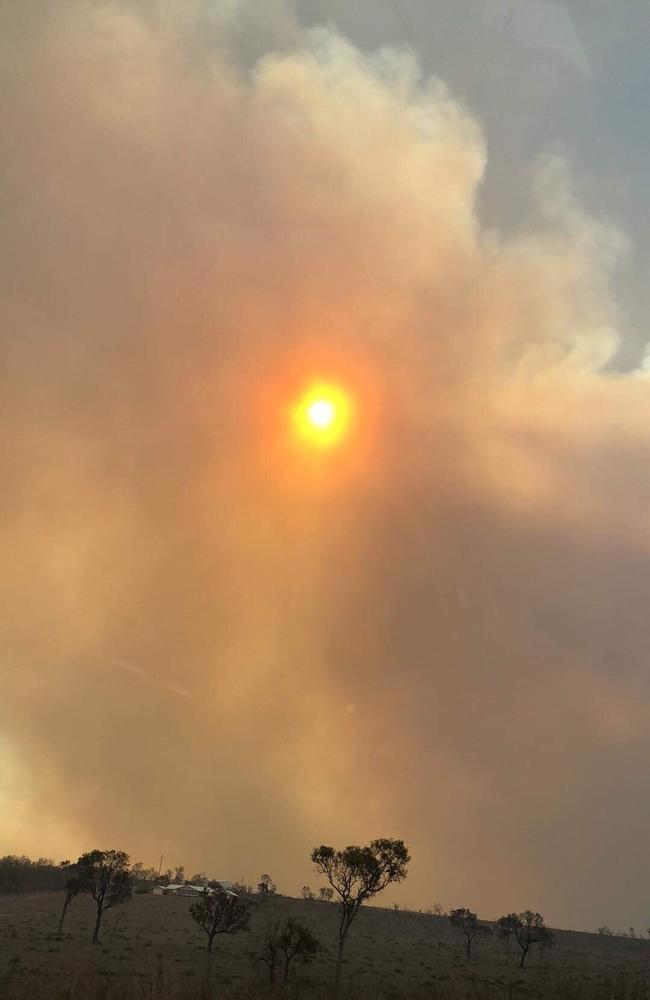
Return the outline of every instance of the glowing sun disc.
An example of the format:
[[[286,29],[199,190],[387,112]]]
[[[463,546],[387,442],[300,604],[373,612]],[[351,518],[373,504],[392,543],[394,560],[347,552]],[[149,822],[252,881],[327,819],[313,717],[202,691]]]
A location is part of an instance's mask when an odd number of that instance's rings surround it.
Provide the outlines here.
[[[350,419],[350,402],[347,394],[335,386],[319,382],[309,387],[299,399],[293,411],[294,426],[298,436],[303,442],[319,447],[331,446],[341,440],[348,430]]]
[[[328,399],[317,399],[309,407],[307,411],[307,416],[309,420],[315,427],[324,429],[330,426],[335,419],[336,415],[335,407]]]

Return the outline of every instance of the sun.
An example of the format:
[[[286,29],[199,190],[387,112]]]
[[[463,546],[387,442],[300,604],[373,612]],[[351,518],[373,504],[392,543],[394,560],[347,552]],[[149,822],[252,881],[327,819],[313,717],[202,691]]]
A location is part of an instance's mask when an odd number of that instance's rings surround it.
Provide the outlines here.
[[[317,399],[309,405],[306,416],[315,429],[325,430],[331,426],[336,418],[336,409],[331,400],[325,399]]]
[[[329,447],[341,441],[349,430],[351,411],[351,404],[348,394],[338,386],[324,382],[317,382],[306,388],[299,398],[293,409],[293,424],[298,437],[302,442],[317,447]]]

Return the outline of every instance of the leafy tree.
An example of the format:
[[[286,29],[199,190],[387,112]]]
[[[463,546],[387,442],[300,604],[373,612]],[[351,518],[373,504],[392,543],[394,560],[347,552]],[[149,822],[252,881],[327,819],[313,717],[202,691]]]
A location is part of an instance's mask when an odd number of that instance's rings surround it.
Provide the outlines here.
[[[436,901],[433,905],[433,914],[437,916],[444,916],[444,911],[441,903]]]
[[[27,856],[6,855],[0,858],[0,893],[11,893],[49,891],[57,891],[64,889],[66,881],[70,876],[68,869],[69,861],[58,865],[50,859],[42,858],[32,862]]]
[[[183,884],[185,880],[185,869],[183,865],[175,866],[174,871],[174,875],[173,879],[174,883],[179,884]]]
[[[323,887],[319,889],[319,900],[325,902],[331,902],[334,894],[334,890],[330,887]]]
[[[250,907],[234,893],[221,889],[204,891],[200,898],[190,905],[190,914],[195,921],[204,931],[208,938],[208,952],[211,952],[215,936],[222,934],[234,934],[248,929],[250,917]]]
[[[613,936],[613,931],[607,926],[604,926],[597,928],[596,934],[603,936]],[[650,937],[650,928],[648,931]]]
[[[130,899],[132,885],[129,867],[129,856],[124,852],[113,850],[104,851],[96,850],[81,855],[75,865],[82,887],[80,891],[90,893],[96,904],[96,919],[92,939],[93,944],[99,941],[99,932],[103,913],[119,903],[124,903]]]
[[[407,848],[402,840],[388,839],[378,839],[363,847],[351,845],[338,852],[333,847],[324,845],[314,848],[310,857],[318,872],[324,875],[339,899],[340,917],[334,987],[338,994],[345,943],[351,926],[364,901],[374,896],[391,884],[401,882],[405,879],[410,858]]]
[[[290,966],[295,958],[304,963],[309,961],[320,951],[320,943],[309,927],[297,919],[288,918],[280,934],[279,944],[284,960],[284,973],[283,980],[285,984],[289,981]]]
[[[309,901],[313,901],[315,898],[315,896],[309,885],[303,885],[302,890],[301,888],[301,893],[303,900]]]
[[[257,886],[257,891],[259,895],[268,896],[275,895],[277,891],[277,887],[268,874],[262,874],[259,882]]]
[[[521,913],[514,913],[501,917],[497,922],[497,933],[499,937],[508,939],[513,936],[521,950],[520,968],[524,967],[526,957],[532,945],[541,943],[548,944],[553,941],[553,932],[545,926],[543,918],[539,913],[528,910]]]
[[[206,873],[199,872],[194,874],[190,880],[190,884],[195,885],[201,885],[207,882],[208,880]],[[170,869],[170,874],[173,878],[173,873]]]
[[[467,959],[470,960],[472,943],[475,937],[489,935],[492,933],[491,928],[486,925],[478,923],[477,915],[467,908],[459,908],[450,910],[448,918],[451,925],[460,929],[466,938],[466,951]]]
[[[84,887],[82,880],[78,875],[72,875],[65,884],[65,896],[64,903],[58,929],[58,934],[62,933],[63,926],[67,910],[69,905],[74,898],[83,891]]]
[[[141,893],[146,892],[149,887],[155,882],[160,883],[157,870],[152,867],[145,868],[142,862],[137,862],[131,868],[131,881],[135,891]]]
[[[281,963],[283,966],[283,983],[288,983],[291,964],[296,957],[303,962],[308,962],[317,954],[320,948],[319,942],[308,926],[293,918],[289,918],[283,922],[277,921],[268,927],[264,941],[263,949],[259,957],[262,962],[267,965],[269,972],[269,985],[274,986],[276,972]]]

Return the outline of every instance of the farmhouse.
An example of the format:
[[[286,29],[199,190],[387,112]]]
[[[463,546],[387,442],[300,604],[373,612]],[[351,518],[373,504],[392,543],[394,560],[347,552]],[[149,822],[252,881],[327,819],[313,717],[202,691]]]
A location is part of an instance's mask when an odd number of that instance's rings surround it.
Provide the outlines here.
[[[234,884],[228,880],[210,880],[210,883],[206,880],[200,884],[180,883],[179,884],[173,883],[166,886],[160,885],[153,888],[153,895],[171,895],[183,897],[191,897],[195,898],[199,896],[204,892],[208,892],[213,888],[221,887],[224,891],[231,893],[236,893]]]

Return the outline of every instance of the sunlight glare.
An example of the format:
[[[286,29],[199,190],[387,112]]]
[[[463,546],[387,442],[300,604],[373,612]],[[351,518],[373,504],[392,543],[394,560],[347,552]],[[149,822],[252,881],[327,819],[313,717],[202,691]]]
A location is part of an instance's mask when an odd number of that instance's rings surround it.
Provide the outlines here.
[[[317,383],[308,388],[300,398],[293,411],[295,429],[300,440],[317,447],[328,447],[340,441],[348,430],[350,418],[350,402],[345,392],[335,386],[324,383]]]

